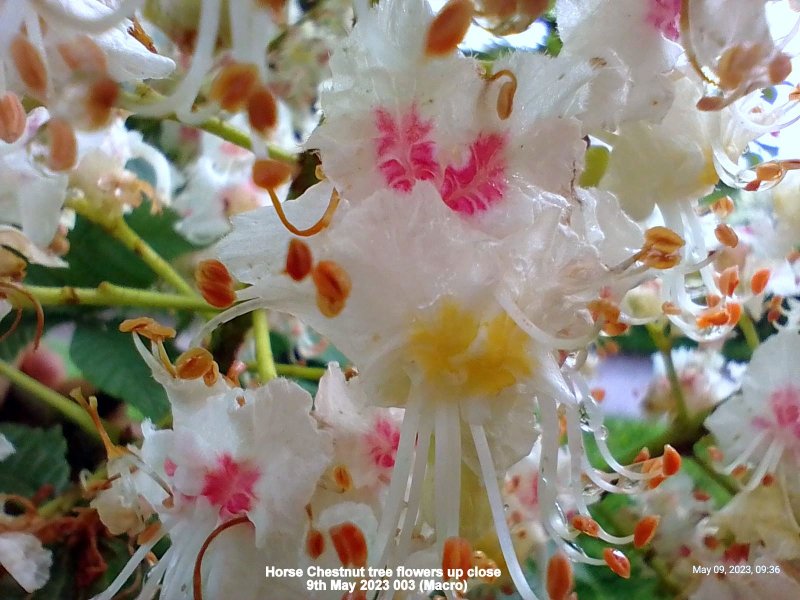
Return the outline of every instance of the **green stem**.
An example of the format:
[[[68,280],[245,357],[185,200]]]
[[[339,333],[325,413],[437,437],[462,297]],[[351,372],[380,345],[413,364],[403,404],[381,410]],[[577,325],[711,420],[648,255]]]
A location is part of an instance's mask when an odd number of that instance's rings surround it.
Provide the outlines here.
[[[743,311],[738,324],[744,336],[746,342],[751,351],[753,351],[760,345],[760,338],[757,332],[754,324],[751,318],[746,311]]]
[[[676,417],[677,423],[682,424],[688,423],[690,420],[688,407],[672,356],[672,343],[668,336],[664,334],[663,330],[659,324],[649,323],[646,327],[653,341],[663,357],[666,373],[672,389],[672,393],[675,400],[676,408]]]
[[[185,310],[201,312],[217,310],[199,298],[119,286],[106,282],[102,282],[95,288],[27,286],[24,288],[43,306],[66,305],[106,306],[124,306],[163,309]]]
[[[695,456],[688,458],[704,471],[704,473],[718,485],[727,491],[731,496],[735,496],[740,490],[733,479],[724,475],[716,470],[706,459],[696,454]]]
[[[248,134],[230,125],[215,116],[194,127],[212,134],[235,145],[248,150],[252,150],[251,138]],[[163,99],[162,95],[145,85],[138,87],[136,94],[124,93],[122,105],[127,109],[136,114],[138,106]],[[271,144],[267,144],[268,154],[270,158],[290,163],[296,163],[296,155]],[[162,118],[181,123],[180,119],[174,114],[168,114]]]
[[[5,361],[0,360],[0,374],[8,379],[12,384],[29,393],[60,413],[68,420],[77,425],[92,437],[100,441],[100,437],[90,416],[76,403],[24,373]],[[119,438],[119,429],[114,425],[104,422],[103,424],[112,441],[116,442]]]
[[[277,375],[299,379],[304,379],[314,381],[321,379],[321,378],[327,370],[322,367],[311,367],[299,365],[287,364],[275,364]]]
[[[122,214],[104,210],[100,205],[96,206],[88,200],[80,198],[68,200],[66,205],[80,215],[103,228],[109,234],[137,255],[158,275],[177,290],[183,294],[197,298],[198,295],[182,276],[131,228],[124,219]]]
[[[253,334],[255,341],[257,371],[263,385],[277,376],[269,335],[269,328],[266,311],[262,309],[253,311],[252,316]]]
[[[61,514],[65,514],[74,506],[83,499],[84,495],[83,484],[78,484],[73,486],[62,494],[43,504],[38,509],[38,515],[43,518],[51,518]],[[92,483],[104,480],[107,476],[107,470],[105,464],[86,479],[86,483]]]

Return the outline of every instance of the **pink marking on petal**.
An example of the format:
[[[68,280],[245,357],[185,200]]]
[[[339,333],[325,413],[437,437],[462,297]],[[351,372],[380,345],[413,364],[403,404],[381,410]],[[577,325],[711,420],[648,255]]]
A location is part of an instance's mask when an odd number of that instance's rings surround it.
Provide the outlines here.
[[[204,484],[201,495],[207,498],[212,505],[220,507],[220,518],[227,519],[249,512],[256,497],[253,489],[260,476],[260,471],[246,463],[238,463],[227,453],[219,457],[215,468],[205,473]]]
[[[791,385],[788,385],[773,391],[769,398],[769,402],[772,409],[776,424],[780,432],[785,436],[789,436],[795,444],[800,442],[800,389]]]
[[[668,39],[674,41],[678,40],[680,34],[679,29],[679,20],[680,16],[681,0],[650,0],[650,7],[646,19],[647,22],[655,28]]]
[[[396,454],[399,445],[400,435],[400,430],[394,422],[386,418],[380,417],[376,419],[373,430],[368,433],[365,439],[369,455],[376,466],[383,469],[390,469],[394,467]]]
[[[505,176],[506,165],[503,151],[506,143],[504,136],[497,134],[482,134],[471,144],[469,157],[465,165],[459,169],[449,164],[445,170],[440,192],[445,204],[457,212],[469,215],[487,210],[493,204],[502,199],[507,187]]]
[[[433,127],[433,121],[423,121],[418,114],[416,106],[412,105],[409,111],[396,120],[386,109],[376,109],[375,118],[379,135],[375,140],[375,149],[378,161],[377,165],[387,185],[396,190],[409,193],[417,181],[425,181],[435,179],[441,169],[435,157],[435,143],[429,138]]]
[[[166,458],[163,465],[165,473],[168,477],[173,477],[177,469],[177,466],[175,462],[168,458]]]

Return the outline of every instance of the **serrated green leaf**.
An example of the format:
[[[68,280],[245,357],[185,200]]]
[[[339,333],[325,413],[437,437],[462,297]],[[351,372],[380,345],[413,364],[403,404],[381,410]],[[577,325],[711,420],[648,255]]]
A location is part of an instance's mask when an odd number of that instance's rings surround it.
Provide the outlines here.
[[[1,423],[0,431],[14,446],[15,452],[0,463],[0,493],[15,494],[27,497],[33,496],[43,485],[53,485],[57,494],[69,484],[70,468],[66,458],[66,441],[59,426],[48,429],[34,428],[11,423]]]
[[[156,275],[135,253],[121,244],[100,227],[78,216],[74,229],[69,233],[70,250],[64,258],[69,264],[68,268],[58,269],[30,264],[25,282],[33,285],[93,287],[104,281],[119,285],[143,288],[151,286],[156,280]],[[135,231],[166,260],[172,260],[196,248],[177,233],[173,227],[179,218],[172,210],[164,209],[160,214],[151,214],[150,203],[144,203],[124,217],[129,226]]]
[[[92,322],[77,324],[70,347],[70,356],[85,378],[102,391],[121,400],[134,407],[147,417],[157,422],[169,413],[169,405],[165,391],[153,378],[150,370],[144,362],[135,347],[131,335],[118,332],[118,322]]]

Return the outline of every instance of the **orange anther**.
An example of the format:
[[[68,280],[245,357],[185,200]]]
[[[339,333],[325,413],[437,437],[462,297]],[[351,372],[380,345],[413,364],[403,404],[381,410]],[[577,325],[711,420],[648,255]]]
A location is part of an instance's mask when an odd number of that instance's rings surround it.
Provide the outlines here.
[[[44,98],[47,91],[47,70],[42,56],[33,44],[23,35],[19,34],[12,41],[9,48],[12,60],[20,78],[32,94],[40,98]]]
[[[719,276],[719,287],[721,292],[726,296],[730,297],[734,295],[735,291],[739,284],[739,273],[738,266],[733,266],[725,269]]]
[[[213,369],[214,361],[213,357],[209,351],[203,348],[195,347],[181,354],[176,360],[175,365],[177,376],[182,379],[192,380],[203,377],[208,371]]]
[[[680,470],[682,461],[681,456],[675,448],[668,444],[664,446],[662,469],[663,474],[668,477],[675,475]]]
[[[564,553],[558,552],[550,558],[547,565],[546,586],[548,597],[552,600],[567,600],[573,588],[573,573],[570,562]]]
[[[47,125],[47,130],[49,137],[49,148],[48,165],[51,170],[59,172],[71,169],[77,163],[77,141],[73,127],[65,120],[56,118],[49,121]]]
[[[664,254],[672,254],[684,246],[685,242],[682,237],[672,230],[663,226],[657,226],[649,229],[644,233],[645,241],[645,248],[657,250]]]
[[[630,578],[631,565],[628,559],[620,550],[613,548],[604,548],[603,555],[604,560],[611,570],[622,578],[626,579]]]
[[[323,315],[330,318],[337,316],[344,308],[352,287],[351,279],[347,272],[334,261],[320,261],[312,271],[312,278],[317,290],[317,306]]]
[[[742,305],[736,302],[728,302],[726,305],[726,311],[728,315],[728,325],[737,325],[742,315]]]
[[[761,484],[765,486],[770,486],[774,484],[775,480],[775,479],[774,475],[767,473],[762,479]]]
[[[144,337],[153,341],[161,341],[175,337],[176,331],[172,328],[160,324],[150,317],[141,317],[137,318],[124,320],[119,326],[119,330],[124,333],[136,333]]]
[[[263,86],[258,86],[251,94],[247,103],[247,110],[250,126],[256,131],[263,135],[275,128],[278,122],[278,107],[274,96],[269,89]]]
[[[601,403],[605,399],[606,395],[606,391],[602,388],[592,388],[590,391],[591,396],[593,397],[596,402]]]
[[[696,323],[699,328],[703,329],[715,326],[724,326],[729,322],[730,316],[727,311],[721,308],[712,308],[701,313],[701,315],[696,318]]]
[[[353,482],[351,474],[348,468],[343,465],[338,465],[332,469],[332,477],[338,489],[338,491],[343,493],[349,491],[353,486]]]
[[[722,452],[717,447],[713,446],[709,446],[707,450],[709,457],[712,461],[719,462],[723,460],[724,456]]]
[[[324,535],[316,529],[310,528],[306,536],[305,545],[305,549],[308,556],[313,560],[315,560],[324,553],[325,545]]]
[[[18,140],[25,131],[27,119],[25,110],[20,100],[16,94],[12,92],[7,92],[0,99],[0,139],[7,143],[12,143]]]
[[[738,244],[739,240],[738,236],[733,228],[726,224],[721,224],[716,225],[715,232],[715,236],[720,243],[731,248],[735,248]]]
[[[765,289],[769,281],[771,274],[770,269],[764,268],[755,272],[752,277],[750,283],[750,287],[753,294],[757,295],[762,293]]]
[[[261,159],[256,160],[252,168],[252,178],[254,183],[261,188],[268,190],[273,190],[291,179],[294,173],[294,167],[286,162],[270,159]]]
[[[104,77],[99,79],[89,87],[86,99],[86,114],[87,120],[86,127],[89,129],[98,129],[107,125],[111,118],[112,114],[112,110],[119,96],[119,85],[112,79]]]
[[[634,532],[634,546],[637,548],[641,548],[650,543],[655,535],[658,526],[660,522],[661,517],[657,515],[649,515],[640,520],[635,527]]]
[[[680,263],[681,257],[679,253],[666,254],[658,250],[651,250],[646,252],[641,259],[645,265],[653,269],[662,270],[670,269]]]
[[[792,71],[792,65],[790,57],[783,53],[779,53],[768,65],[768,72],[770,81],[774,86],[786,80]]]
[[[195,272],[195,281],[204,299],[212,306],[219,308],[225,308],[232,305],[236,299],[234,287],[234,281],[224,264],[215,259],[208,259],[200,262],[197,266]]]
[[[341,563],[345,567],[359,567],[366,566],[368,549],[366,540],[363,533],[359,527],[351,522],[346,522],[328,529],[335,549]]]
[[[425,43],[425,55],[431,57],[441,56],[449,54],[455,50],[466,34],[471,22],[474,10],[472,0],[450,0],[440,11],[433,20],[428,30]]]
[[[769,182],[781,179],[785,173],[784,167],[778,162],[769,161],[756,166],[755,173],[756,171],[756,178],[761,182],[769,181]]]
[[[219,103],[222,109],[233,112],[242,108],[247,102],[255,86],[258,82],[258,69],[254,64],[233,63],[222,68],[212,84],[209,94],[210,99]]]
[[[442,560],[442,567],[445,573],[446,580],[448,571],[451,573],[459,572],[458,580],[465,581],[469,570],[473,565],[473,551],[471,545],[468,540],[460,537],[450,537],[445,540],[443,549]]]
[[[313,259],[310,247],[300,239],[294,238],[289,241],[286,262],[285,273],[289,275],[294,281],[301,281],[310,273],[313,265]]]
[[[678,306],[671,302],[666,301],[662,304],[661,308],[662,312],[666,315],[681,315],[681,310]]]
[[[719,540],[715,536],[711,535],[705,535],[702,541],[705,547],[711,550],[716,549],[719,545]]]
[[[709,308],[717,307],[722,301],[722,297],[716,294],[708,294],[706,297],[706,303]]]
[[[574,516],[571,521],[572,526],[577,530],[591,537],[597,537],[601,531],[598,523],[590,517],[578,514]]]
[[[735,207],[733,200],[728,196],[723,196],[712,203],[711,207],[713,212],[718,216],[723,218],[728,216],[734,211]]]
[[[647,447],[643,447],[632,461],[634,463],[641,463],[647,461],[650,457],[650,452]]]
[[[655,489],[659,486],[666,480],[666,476],[655,476],[647,481],[646,489],[650,490]]]

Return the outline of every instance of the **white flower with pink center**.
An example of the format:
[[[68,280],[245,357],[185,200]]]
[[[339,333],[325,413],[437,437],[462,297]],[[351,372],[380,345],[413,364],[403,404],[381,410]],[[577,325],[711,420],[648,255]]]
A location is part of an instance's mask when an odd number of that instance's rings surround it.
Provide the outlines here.
[[[800,376],[796,368],[796,358],[800,352],[800,335],[796,331],[784,330],[770,337],[756,349],[743,380],[742,392],[722,404],[706,421],[706,425],[716,438],[726,464],[723,472],[730,473],[746,467],[755,467],[748,477],[746,490],[759,486],[767,475],[779,474],[787,469],[795,469],[800,459]]]

